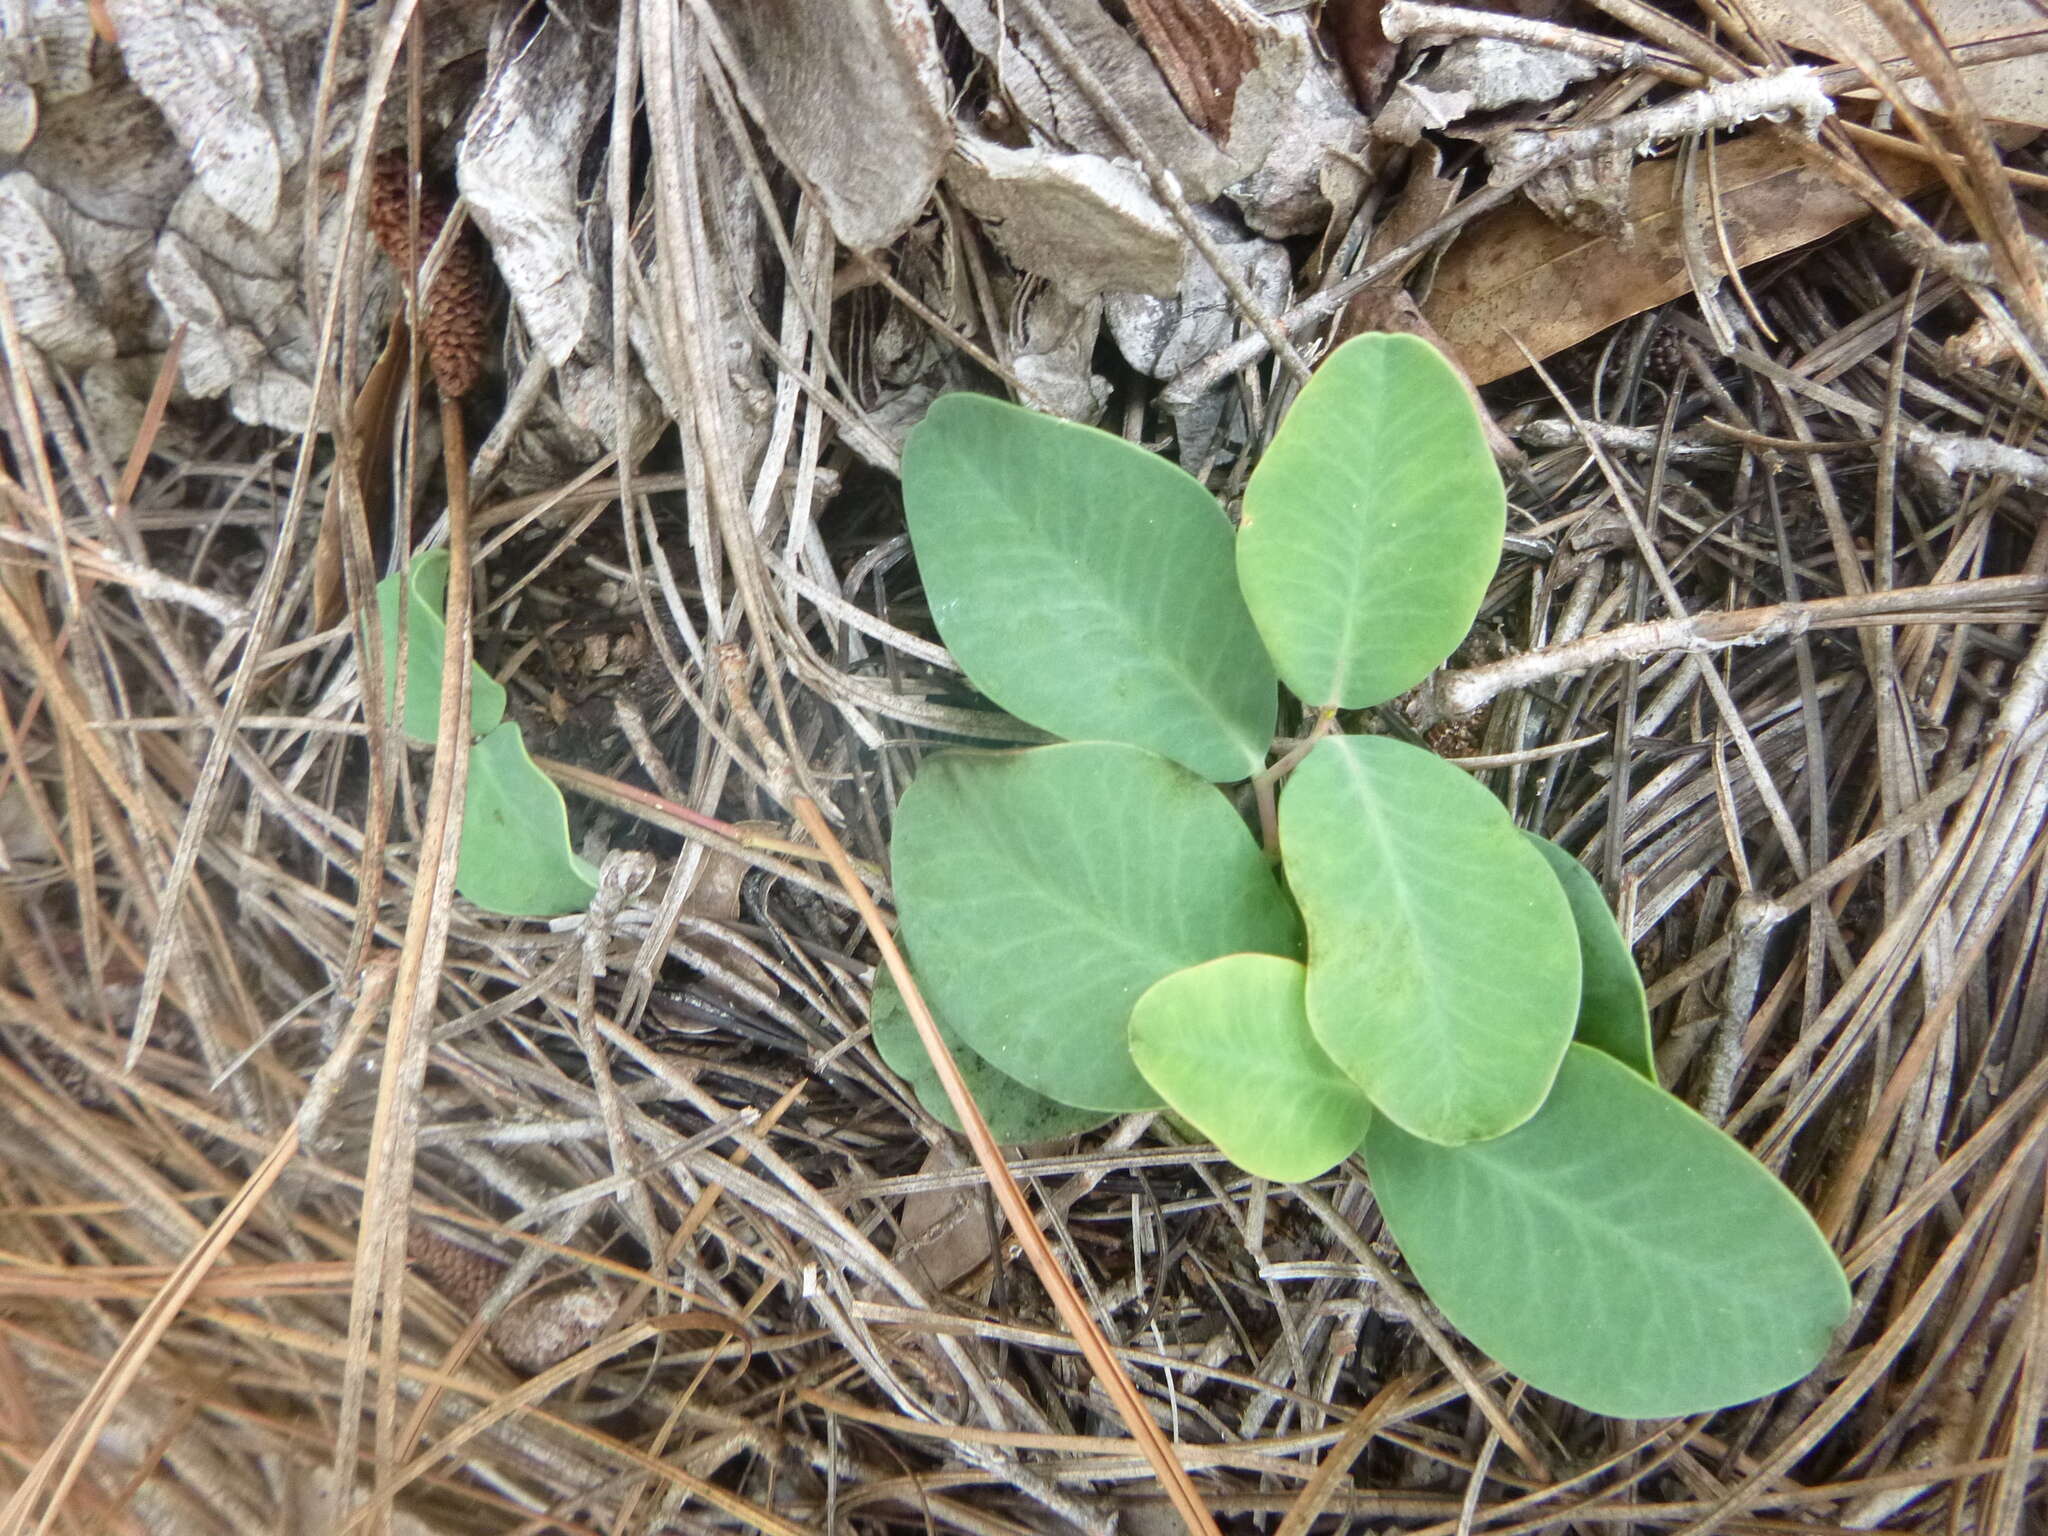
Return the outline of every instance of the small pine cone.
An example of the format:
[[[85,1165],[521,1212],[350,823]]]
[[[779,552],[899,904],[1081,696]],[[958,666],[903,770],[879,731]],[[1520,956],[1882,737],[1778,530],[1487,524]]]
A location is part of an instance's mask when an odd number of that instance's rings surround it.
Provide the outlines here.
[[[604,1286],[587,1282],[520,1298],[509,1307],[491,1331],[491,1341],[499,1357],[515,1371],[528,1376],[539,1374],[594,1341],[618,1312],[619,1298]]]
[[[373,164],[367,221],[373,235],[389,259],[409,281],[420,265],[420,259],[437,239],[445,223],[450,207],[448,200],[423,187],[419,203],[419,256],[408,259],[407,246],[409,231],[408,163],[404,152],[395,151],[379,156]]]
[[[498,1283],[504,1266],[490,1257],[457,1244],[414,1219],[407,1229],[407,1257],[448,1299],[467,1311],[479,1308]]]
[[[474,387],[481,374],[486,348],[487,275],[475,239],[466,230],[448,253],[426,299],[421,324],[429,365],[445,398],[460,399]],[[452,206],[446,198],[423,188],[418,204],[418,255],[408,260],[409,214],[409,171],[402,151],[380,155],[373,168],[367,221],[375,239],[409,283],[444,227]]]
[[[429,362],[442,395],[450,400],[461,399],[475,386],[482,372],[487,343],[486,328],[487,298],[484,265],[474,240],[465,236],[451,249],[433,285],[422,322]]]

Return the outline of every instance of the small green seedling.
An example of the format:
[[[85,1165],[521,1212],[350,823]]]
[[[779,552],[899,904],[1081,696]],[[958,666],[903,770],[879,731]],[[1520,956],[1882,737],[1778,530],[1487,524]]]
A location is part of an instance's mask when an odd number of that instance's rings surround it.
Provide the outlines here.
[[[473,664],[471,680],[471,751],[455,885],[459,894],[485,910],[504,915],[553,916],[586,909],[597,889],[596,871],[572,851],[564,797],[528,754],[518,722],[506,718],[504,688]],[[377,586],[377,609],[390,708],[396,706],[398,616],[403,611],[407,628],[407,677],[401,729],[413,742],[430,743],[437,737],[445,628],[443,614],[449,556],[445,549],[421,554]]]
[[[1478,781],[1429,752],[1383,736],[1320,738],[1277,792],[1277,869],[1219,783],[1282,777],[1269,767],[1281,679],[1317,718],[1394,699],[1440,667],[1470,627],[1499,558],[1505,495],[1463,382],[1433,347],[1411,336],[1370,335],[1338,348],[1302,391],[1247,485],[1239,531],[1199,482],[1121,439],[972,394],[943,396],[906,443],[902,473],[909,530],[940,634],[973,683],[998,705],[1066,742],[1017,752],[951,751],[928,760],[897,809],[891,857],[901,928],[918,976],[1001,1140],[1037,1140],[1132,1110],[1169,1108],[1254,1175],[1303,1181],[1360,1152],[1382,1212],[1424,1288],[1473,1341],[1538,1388],[1595,1411],[1641,1418],[1707,1411],[1781,1389],[1816,1366],[1849,1309],[1844,1273],[1797,1199],[1737,1144],[1657,1085],[1641,976],[1595,882],[1566,852],[1524,831]],[[943,1103],[892,990],[878,990],[874,1026],[882,1051],[937,1113]]]

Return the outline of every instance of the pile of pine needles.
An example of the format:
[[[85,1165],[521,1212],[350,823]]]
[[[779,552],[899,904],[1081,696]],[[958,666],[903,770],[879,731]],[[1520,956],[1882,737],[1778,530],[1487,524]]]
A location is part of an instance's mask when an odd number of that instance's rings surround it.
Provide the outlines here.
[[[830,266],[769,161],[734,185],[720,146],[751,134],[691,16],[627,1],[622,19],[663,35],[676,67],[611,134],[599,185],[660,286],[658,352],[680,387],[578,472],[504,473],[536,396],[508,351],[502,392],[436,401],[425,367],[370,377],[384,335],[324,330],[331,431],[279,435],[162,387],[130,453],[109,463],[86,403],[0,304],[0,838],[0,1529],[112,1532],[1168,1531],[1173,1508],[995,1213],[985,1176],[878,1061],[864,1033],[875,941],[790,807],[779,750],[883,900],[891,805],[928,750],[997,729],[933,642],[889,479],[823,427],[860,417],[891,329],[972,345],[898,287]],[[2019,215],[2048,182],[1961,114],[1947,182],[1911,208],[1933,244],[1869,225],[1745,275],[1754,326],[1730,343],[1688,297],[1650,311],[1486,392],[1526,453],[1510,461],[1511,541],[1479,626],[1451,675],[1376,721],[1465,760],[1523,821],[1577,852],[1616,900],[1651,987],[1663,1081],[1758,1152],[1815,1211],[1849,1268],[1856,1311],[1823,1368],[1779,1397],[1694,1422],[1615,1423],[1531,1394],[1428,1321],[1354,1165],[1304,1188],[1265,1187],[1149,1115],[1010,1162],[1047,1235],[1217,1522],[1238,1530],[2020,1531],[2041,1520],[2036,1435],[2047,1394],[2048,992],[2032,969],[2048,914],[2048,647],[2038,252]],[[449,897],[453,853],[427,765],[363,699],[354,637],[371,581],[454,505],[453,537],[480,557],[461,642],[506,681],[606,877],[591,915],[555,924],[494,919]],[[734,404],[715,276],[734,259],[736,208],[771,233],[740,333],[776,363],[766,398]],[[1229,377],[1244,450],[1209,466],[1226,495],[1285,405],[1289,370],[1256,356]],[[437,209],[389,217],[387,249],[456,269]],[[1144,382],[1112,370],[1112,424],[1161,440]],[[1974,358],[1944,344],[1995,311],[2017,344]],[[367,110],[350,190],[372,196]],[[357,281],[387,258],[356,241]]]

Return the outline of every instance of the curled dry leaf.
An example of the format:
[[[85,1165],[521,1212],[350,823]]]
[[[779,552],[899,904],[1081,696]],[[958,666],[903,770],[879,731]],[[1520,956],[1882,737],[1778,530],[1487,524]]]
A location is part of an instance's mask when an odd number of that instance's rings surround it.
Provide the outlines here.
[[[1207,261],[1190,248],[1185,258],[1179,284],[1173,295],[1119,294],[1108,301],[1107,310],[1113,335],[1128,361],[1152,378],[1169,378],[1230,340],[1238,326],[1221,281]],[[1284,301],[1290,270],[1286,250],[1277,243],[1248,234],[1237,222],[1211,209],[1197,210],[1197,218],[1234,271],[1261,301],[1269,304]]]
[[[994,239],[1016,266],[1044,276],[1075,300],[1118,289],[1169,295],[1177,290],[1182,264],[1182,234],[1136,169],[1095,154],[1063,152],[1043,148],[1013,149],[993,140],[962,133],[946,178],[963,205],[987,223]]]
[[[1207,202],[1243,172],[1187,115],[1150,55],[1093,0],[1040,0],[1041,10],[1102,83],[1146,146],[1177,177],[1190,201]],[[992,65],[993,88],[1007,107],[1043,141],[1102,157],[1128,157],[1129,147],[1099,114],[1048,44],[1014,8],[994,0],[940,0],[977,52]]]
[[[1333,202],[1347,200],[1348,184],[1333,198],[1328,184],[1343,166],[1362,183],[1356,159],[1363,146],[1365,124],[1339,71],[1316,44],[1306,15],[1298,11],[1262,16],[1247,7],[1231,7],[1204,0],[1137,0],[1128,6],[1134,27],[1189,119],[1222,147],[1240,177],[1226,189],[1251,229],[1275,237],[1311,232],[1328,220]]]
[[[1169,297],[1130,292],[1111,295],[1105,305],[1111,333],[1125,357],[1134,367],[1154,378],[1169,379],[1234,339],[1243,325],[1216,270],[1191,245],[1185,250],[1178,289]],[[1287,252],[1280,244],[1247,233],[1235,220],[1210,208],[1195,213],[1229,266],[1258,301],[1270,310],[1283,309],[1292,276]],[[1189,467],[1200,463],[1209,451],[1232,393],[1220,387],[1184,407],[1172,407],[1181,461]]]
[[[149,235],[92,218],[40,184],[33,176],[18,172],[0,178],[0,281],[4,280],[23,335],[61,365],[79,368],[116,355],[115,335],[98,308],[82,294],[77,274],[89,272],[97,265],[130,266],[149,246]]]
[[[1374,137],[1402,144],[1415,144],[1424,132],[1443,128],[1473,113],[1490,112],[1516,103],[1547,104],[1573,85],[1595,77],[1603,70],[1600,64],[1572,54],[1495,38],[1461,38],[1444,48],[1439,57],[1397,85],[1371,127]]]
[[[608,184],[592,176],[613,95],[610,67],[618,39],[601,6],[563,4],[537,8],[499,7],[485,45],[483,83],[468,108],[455,158],[456,183],[512,301],[508,369],[529,353],[552,372],[551,386],[529,399],[496,467],[500,488],[516,492],[555,484],[622,444],[645,443],[662,413],[687,419],[691,409],[684,388],[670,376],[681,346],[666,330],[680,322],[674,306],[645,302],[667,284],[652,240],[634,254],[645,286],[629,277],[625,337],[614,336],[613,225]],[[706,213],[724,245],[695,318],[716,331],[738,409],[732,415],[745,458],[765,437],[765,389],[759,355],[741,308],[757,286],[761,233],[747,172],[720,123],[706,122],[698,150],[706,159],[702,185],[724,205]]]
[[[315,548],[312,589],[314,632],[324,631],[341,617],[346,605],[344,547],[350,515],[365,518],[374,548],[390,506],[391,446],[397,422],[400,386],[409,371],[410,335],[402,315],[394,321],[384,347],[351,408],[351,456],[338,460],[322,510]]]
[[[1244,77],[1259,64],[1249,19],[1205,0],[1128,0],[1128,9],[1138,33],[1187,117],[1212,138],[1227,139],[1233,122],[1237,94]]]
[[[157,243],[147,280],[165,315],[188,329],[179,360],[180,382],[189,393],[203,397],[225,395],[239,419],[291,429],[303,424],[310,406],[314,328],[298,278],[296,243],[276,229],[264,235],[222,211],[196,182],[182,195]]]
[[[1114,99],[1140,141],[1197,205],[1227,192],[1253,230],[1276,237],[1312,231],[1350,196],[1366,129],[1337,64],[1326,56],[1302,13],[1264,15],[1252,7],[1193,0],[1146,0],[1128,8],[1135,35],[1117,23],[1097,0],[1041,0],[1047,18]],[[1102,117],[1045,39],[1012,8],[986,0],[942,0],[976,50],[989,61],[999,118],[1028,126],[1034,141],[1120,160],[1134,150]]]
[[[106,10],[119,35],[122,63],[130,78],[157,105],[187,153],[195,178],[215,204],[254,230],[268,230],[277,219],[286,175],[303,157],[307,147],[297,105],[310,97],[313,81],[292,42],[323,23],[325,7],[309,3],[245,3],[241,0],[193,0],[171,7],[145,0],[107,0]]]
[[[69,0],[28,0],[9,9],[7,28],[0,35],[0,102],[5,102],[6,122],[27,133],[17,141],[0,141],[0,152],[19,153],[31,140],[41,111],[53,102],[84,93],[92,84],[93,25],[85,9]]]
[[[755,0],[721,8],[721,21],[733,40],[769,139],[783,161],[812,188],[840,241],[857,250],[888,245],[919,217],[941,175],[952,138],[947,82],[928,7],[920,0]]]
[[[1680,227],[1677,162],[1661,160],[1637,164],[1630,178],[1630,245],[1625,249],[1613,239],[1561,228],[1533,207],[1516,203],[1476,222],[1447,253],[1422,310],[1474,384],[1484,383],[1528,366],[1522,347],[1539,360],[1690,288]],[[1791,148],[1755,135],[1716,151],[1723,225],[1738,266],[1746,266],[1820,238],[1868,213],[1868,205],[1804,163]],[[1906,196],[1928,184],[1933,172],[1917,162],[1888,157],[1873,162],[1896,192]]]
[[[76,372],[104,452],[117,459],[129,452],[169,329],[146,282],[154,239],[188,178],[184,157],[156,109],[134,89],[120,82],[95,87],[83,70],[83,42],[73,58],[73,37],[56,17],[39,12],[36,32],[5,53],[8,59],[43,62],[23,74],[35,79],[34,137],[0,181],[0,282],[6,285],[24,338],[59,367]]]
[[[16,44],[0,37],[0,155],[17,156],[33,141],[38,124],[41,105],[37,87],[46,85],[53,75],[49,56],[60,49],[62,35],[56,25],[47,26],[47,49]],[[92,34],[88,20],[74,11],[71,18],[71,47],[62,51],[82,61],[87,58]],[[81,81],[70,89],[83,90],[86,82]]]
[[[1304,13],[1292,12],[1268,17],[1260,70],[1246,79],[1238,93],[1239,117],[1230,141],[1233,154],[1246,173],[1226,191],[1252,230],[1273,238],[1313,233],[1329,222],[1333,209],[1348,210],[1364,192],[1368,123],[1355,105],[1339,70],[1318,47]]]
[[[1353,99],[1368,112],[1376,111],[1399,61],[1400,45],[1387,37],[1381,18],[1382,5],[1375,3],[1350,3],[1326,7],[1322,21],[1332,52],[1344,71]]]
[[[1052,285],[1032,285],[1017,305],[1016,348],[1010,360],[1013,371],[1030,392],[1034,404],[1069,419],[1086,423],[1096,421],[1111,394],[1108,381],[1092,371],[1091,364],[1103,317],[1102,299],[1074,300]]]
[[[593,275],[600,267],[585,247],[578,172],[588,140],[610,98],[602,63],[608,42],[564,12],[550,11],[529,37],[515,36],[507,26],[494,30],[485,86],[468,115],[456,161],[456,180],[470,213],[490,244],[492,256],[534,347],[558,368],[592,337],[609,329],[609,314],[600,312]]]

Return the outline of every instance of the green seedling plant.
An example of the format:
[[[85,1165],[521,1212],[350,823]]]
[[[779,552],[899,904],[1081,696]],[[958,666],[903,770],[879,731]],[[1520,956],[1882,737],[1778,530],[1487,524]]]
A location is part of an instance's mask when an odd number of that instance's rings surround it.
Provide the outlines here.
[[[585,910],[597,890],[597,871],[572,850],[563,794],[528,755],[519,724],[505,716],[505,688],[472,663],[470,727],[473,737],[462,819],[455,886],[458,893],[482,909],[502,915],[545,917]],[[390,708],[397,710],[397,665],[400,615],[406,626],[406,679],[400,723],[404,735],[417,744],[431,744],[437,735],[445,628],[443,614],[449,556],[445,549],[423,553],[377,586],[377,613]]]
[[[1518,828],[1502,803],[1458,766],[1392,736],[1332,734],[1335,715],[1392,701],[1444,663],[1469,630],[1500,557],[1506,496],[1463,381],[1433,347],[1412,336],[1367,335],[1336,349],[1305,385],[1246,485],[1239,528],[1197,480],[1123,439],[970,393],[943,396],[909,438],[902,461],[906,519],[938,631],[969,679],[989,700],[1062,742],[1018,751],[948,750],[927,760],[897,809],[890,857],[902,937],[916,975],[998,1139],[1019,1142],[1076,1132],[1123,1112],[1168,1109],[1255,1176],[1301,1182],[1359,1154],[1388,1225],[1426,1292],[1474,1343],[1536,1387],[1596,1412],[1645,1418],[1709,1411],[1778,1390],[1814,1369],[1849,1310],[1845,1275],[1811,1217],[1765,1167],[1657,1083],[1644,989],[1626,942],[1594,879],[1565,850]],[[873,1013],[878,1048],[935,1112],[950,1120],[894,988],[881,987]],[[1312,745],[1273,758],[1282,682],[1301,703]],[[1268,845],[1255,836],[1239,804],[1258,806]]]

